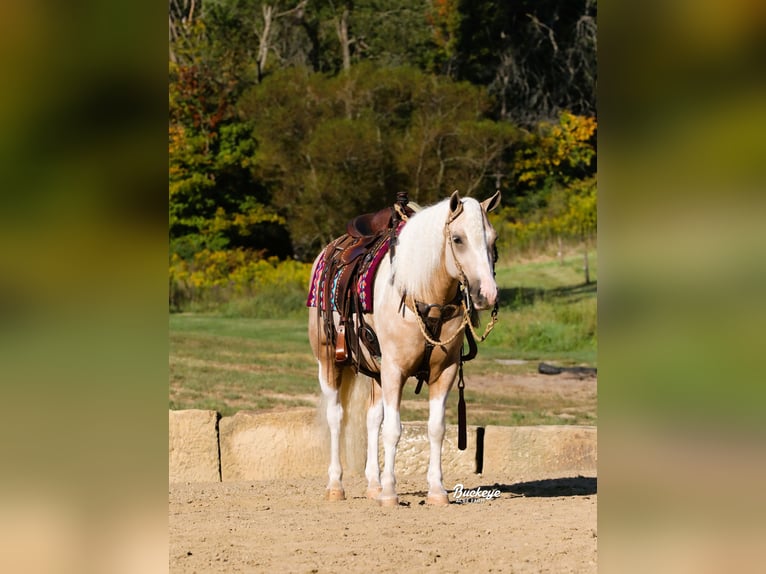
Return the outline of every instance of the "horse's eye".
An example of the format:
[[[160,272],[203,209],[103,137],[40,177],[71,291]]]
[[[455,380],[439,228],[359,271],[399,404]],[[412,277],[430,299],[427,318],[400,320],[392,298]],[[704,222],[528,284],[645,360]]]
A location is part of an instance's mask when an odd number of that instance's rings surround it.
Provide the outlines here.
[[[453,243],[458,244],[462,244],[463,241],[460,235],[454,235],[452,238]]]

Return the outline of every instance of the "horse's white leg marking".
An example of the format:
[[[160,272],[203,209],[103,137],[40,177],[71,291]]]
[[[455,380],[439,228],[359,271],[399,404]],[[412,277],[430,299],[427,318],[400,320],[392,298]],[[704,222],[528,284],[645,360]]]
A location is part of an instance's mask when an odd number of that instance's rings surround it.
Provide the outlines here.
[[[328,470],[329,481],[327,487],[327,500],[341,500],[346,498],[342,485],[342,468],[340,458],[340,435],[343,409],[339,399],[339,390],[331,386],[327,379],[327,374],[323,368],[322,362],[318,360],[319,366],[319,382],[327,404],[326,409],[326,415],[330,433],[330,464]]]
[[[457,366],[453,364],[442,372],[429,386],[429,412],[428,431],[430,448],[429,465],[427,475],[429,487],[427,499],[428,504],[443,505],[449,504],[447,493],[443,486],[442,463],[442,450],[445,431],[445,412],[448,395],[457,374]]]
[[[431,504],[443,505],[448,504],[448,497],[443,485],[442,467],[441,463],[442,457],[442,446],[445,433],[445,410],[447,394],[445,391],[441,396],[429,399],[429,412],[428,431],[430,447],[429,465],[427,475],[429,487],[427,502]]]
[[[367,431],[368,435],[367,446],[367,459],[365,473],[368,482],[367,495],[368,498],[376,498],[381,493],[380,472],[378,453],[379,445],[379,437],[381,426],[383,419],[383,406],[381,390],[377,382],[372,382],[371,401],[367,414]]]
[[[398,497],[396,493],[395,464],[396,450],[402,431],[400,413],[400,408],[402,385],[402,375],[398,373],[390,373],[387,377],[382,373],[382,381],[389,386],[383,387],[383,414],[382,435],[384,447],[384,467],[381,478],[382,491],[378,499],[379,503],[384,506],[398,506]]]

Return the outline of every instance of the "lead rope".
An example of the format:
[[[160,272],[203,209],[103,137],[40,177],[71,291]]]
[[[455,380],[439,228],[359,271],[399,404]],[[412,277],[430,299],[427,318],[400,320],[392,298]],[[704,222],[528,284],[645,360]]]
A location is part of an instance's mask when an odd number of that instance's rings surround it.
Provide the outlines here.
[[[487,338],[497,322],[498,302],[496,301],[493,307],[490,321],[486,326],[484,334],[479,338],[470,319],[471,305],[468,279],[455,253],[454,243],[449,225],[457,216],[459,212],[445,225],[445,234],[447,235],[454,261],[460,275],[460,282],[464,292],[464,317],[463,324],[458,332],[467,324],[474,338],[481,342]],[[459,394],[458,407],[458,450],[462,451],[467,448],[467,427],[466,404],[464,396],[464,389],[465,385],[463,373],[464,358],[461,350],[459,362],[458,387]]]
[[[460,263],[455,253],[452,237],[448,224],[459,215],[459,210],[445,226],[445,234],[447,235],[454,261],[460,275],[460,285],[464,292],[464,299],[461,303],[464,309],[463,318],[460,326],[453,335],[446,340],[440,341],[430,337],[417,309],[415,302],[411,297],[407,297],[407,305],[414,314],[422,335],[428,343],[434,346],[447,345],[456,339],[458,335],[462,334],[467,324],[475,339],[479,342],[484,342],[497,322],[498,304],[496,300],[491,313],[491,318],[485,329],[484,334],[479,337],[470,319],[471,311],[471,304],[468,280]],[[464,357],[461,350],[459,362],[458,381],[459,398],[458,403],[458,450],[464,451],[467,447],[467,427],[466,404],[464,394],[465,385],[463,371]]]
[[[459,390],[458,413],[458,449],[462,451],[467,448],[467,428],[466,405],[464,395],[464,389],[465,385],[463,375],[463,360],[462,354],[459,363],[458,390]]]
[[[431,337],[428,333],[425,325],[418,312],[414,301],[411,297],[407,297],[407,305],[414,314],[422,335],[427,342],[435,346],[443,346],[447,345],[453,341],[462,333],[465,326],[468,325],[474,337],[479,343],[485,341],[497,322],[498,304],[495,304],[491,312],[491,318],[485,329],[484,333],[480,338],[470,320],[470,313],[469,306],[462,302],[461,303],[464,310],[462,322],[454,334],[445,340],[437,340]]]

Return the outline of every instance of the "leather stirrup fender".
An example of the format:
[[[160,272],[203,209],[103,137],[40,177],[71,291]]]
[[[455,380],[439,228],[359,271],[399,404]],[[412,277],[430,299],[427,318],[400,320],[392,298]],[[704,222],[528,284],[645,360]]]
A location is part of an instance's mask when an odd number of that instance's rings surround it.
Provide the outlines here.
[[[345,331],[345,326],[341,324],[337,330],[335,354],[335,361],[339,363],[345,362],[348,357],[348,353],[346,344]]]

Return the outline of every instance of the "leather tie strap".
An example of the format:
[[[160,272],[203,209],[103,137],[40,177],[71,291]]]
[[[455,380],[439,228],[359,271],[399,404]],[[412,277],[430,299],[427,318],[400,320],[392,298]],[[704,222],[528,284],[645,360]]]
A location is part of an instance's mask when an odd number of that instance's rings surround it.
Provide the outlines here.
[[[459,365],[459,369],[458,388],[459,392],[458,411],[458,449],[462,451],[467,448],[467,428],[466,405],[464,395],[464,389],[465,385],[463,377],[463,362],[461,358]]]

